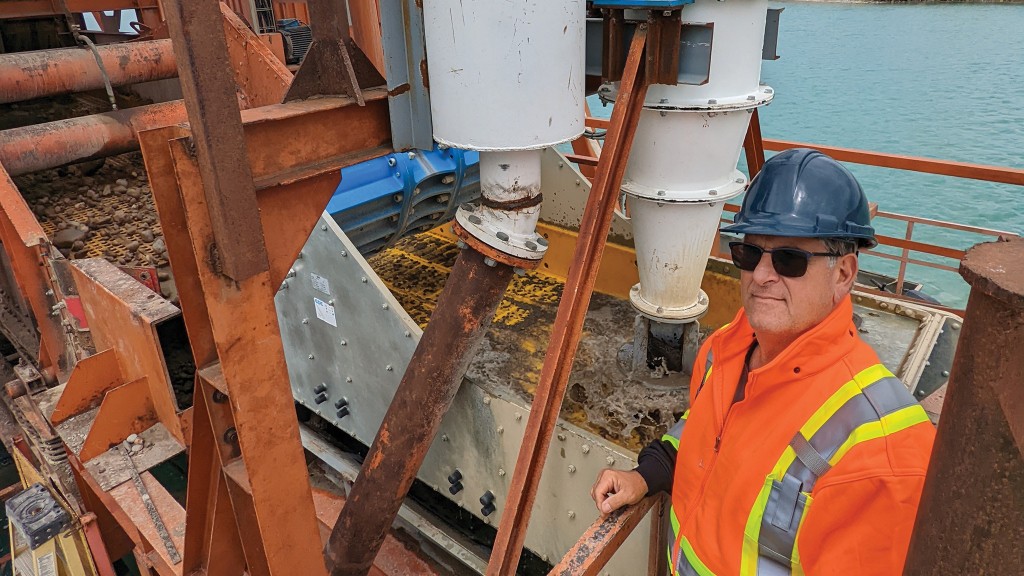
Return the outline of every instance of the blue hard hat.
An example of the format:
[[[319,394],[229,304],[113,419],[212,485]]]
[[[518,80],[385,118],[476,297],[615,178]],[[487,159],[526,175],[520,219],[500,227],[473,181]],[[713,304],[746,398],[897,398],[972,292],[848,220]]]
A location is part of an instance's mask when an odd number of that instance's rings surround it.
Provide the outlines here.
[[[796,148],[787,150],[769,159],[750,184],[740,210],[734,217],[734,223],[721,229],[726,232],[775,236],[848,239],[856,241],[861,248],[871,248],[877,244],[871,224],[868,200],[857,180],[845,167],[830,157],[818,151],[805,148]]]

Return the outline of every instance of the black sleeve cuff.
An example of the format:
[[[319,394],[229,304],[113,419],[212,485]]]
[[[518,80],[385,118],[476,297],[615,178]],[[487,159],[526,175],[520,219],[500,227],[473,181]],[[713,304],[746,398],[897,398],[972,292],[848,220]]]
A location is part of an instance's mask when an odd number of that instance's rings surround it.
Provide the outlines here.
[[[638,465],[634,470],[638,472],[645,481],[648,487],[648,496],[661,492],[670,493],[674,479],[674,468],[677,451],[670,443],[660,440],[656,440],[643,449],[638,456]]]

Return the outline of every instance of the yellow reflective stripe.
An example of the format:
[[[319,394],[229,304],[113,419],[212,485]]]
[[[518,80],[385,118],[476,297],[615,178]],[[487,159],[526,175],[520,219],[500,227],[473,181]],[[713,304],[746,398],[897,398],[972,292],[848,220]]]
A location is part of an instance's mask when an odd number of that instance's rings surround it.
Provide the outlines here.
[[[674,507],[670,507],[670,519],[671,527],[673,535],[673,539],[672,546],[675,542],[675,538],[678,534],[680,529],[680,523],[676,514],[674,510]]]
[[[681,547],[688,562],[700,576],[716,576],[711,570],[707,568],[699,558],[688,541],[684,536],[681,540]]]
[[[756,575],[759,550],[760,527],[773,479],[781,479],[796,458],[796,452],[787,445],[761,490],[752,508],[745,527],[740,569],[740,575]],[[827,400],[823,403],[800,429],[804,437],[809,439],[848,401],[869,386],[887,377],[893,377],[892,373],[881,364],[876,364],[860,372],[842,386]],[[836,457],[831,463],[838,461]]]
[[[757,572],[757,567],[759,551],[759,541],[761,521],[775,475],[773,471],[766,479],[753,505],[744,530],[740,571],[740,576],[754,576]],[[791,448],[786,450],[792,452]]]
[[[793,553],[791,566],[792,570],[791,576],[805,576],[804,571],[800,562],[799,545],[799,540],[802,528],[807,516],[813,502],[813,498],[809,494],[805,494],[806,500],[803,513],[798,525],[794,541]]]
[[[930,421],[924,409],[918,403],[884,416],[878,421],[867,423],[858,427],[840,447],[829,461],[833,466],[850,450],[857,444],[898,432],[917,424]]]
[[[671,427],[669,432],[665,434],[661,437],[661,440],[668,442],[678,451],[679,447],[680,438],[675,436],[671,434]],[[688,408],[681,417],[679,421],[684,422],[686,421],[690,412]]]

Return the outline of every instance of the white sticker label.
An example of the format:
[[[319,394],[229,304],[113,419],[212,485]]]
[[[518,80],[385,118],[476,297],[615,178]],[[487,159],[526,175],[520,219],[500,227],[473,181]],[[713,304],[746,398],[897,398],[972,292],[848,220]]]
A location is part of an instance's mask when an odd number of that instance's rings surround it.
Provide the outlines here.
[[[313,286],[315,289],[325,294],[330,294],[329,283],[327,278],[320,276],[315,273],[311,273],[311,278]]]
[[[317,318],[337,328],[336,314],[333,306],[323,301],[318,298],[314,298],[314,302]]]
[[[55,557],[53,553],[46,553],[37,558],[37,572],[38,576],[57,576],[56,563]]]

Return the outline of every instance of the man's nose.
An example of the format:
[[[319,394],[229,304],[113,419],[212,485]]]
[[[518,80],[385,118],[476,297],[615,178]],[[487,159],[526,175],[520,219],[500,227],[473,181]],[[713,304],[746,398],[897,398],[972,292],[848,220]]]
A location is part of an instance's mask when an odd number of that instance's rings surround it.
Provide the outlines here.
[[[758,284],[764,284],[778,280],[780,275],[775,271],[770,252],[763,253],[759,262],[755,269],[752,273],[754,282]]]

